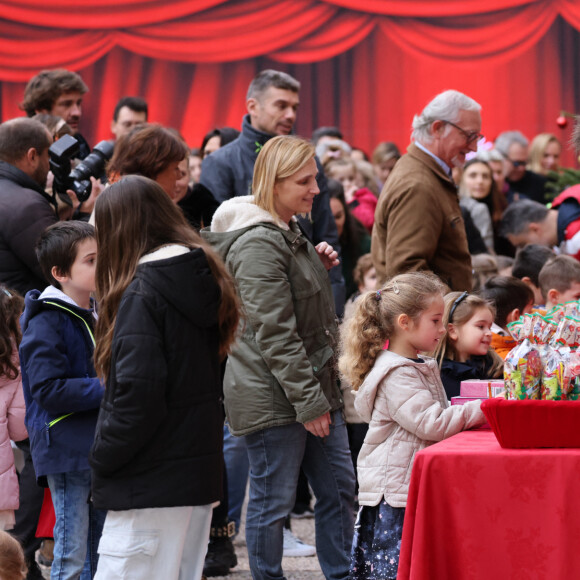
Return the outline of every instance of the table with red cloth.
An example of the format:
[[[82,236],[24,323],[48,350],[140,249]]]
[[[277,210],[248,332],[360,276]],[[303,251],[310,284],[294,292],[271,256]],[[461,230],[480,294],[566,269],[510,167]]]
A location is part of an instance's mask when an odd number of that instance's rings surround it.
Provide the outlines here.
[[[580,578],[580,448],[530,449],[502,449],[493,432],[485,429],[463,432],[423,450],[416,455],[413,468],[403,531],[398,580],[551,580]]]

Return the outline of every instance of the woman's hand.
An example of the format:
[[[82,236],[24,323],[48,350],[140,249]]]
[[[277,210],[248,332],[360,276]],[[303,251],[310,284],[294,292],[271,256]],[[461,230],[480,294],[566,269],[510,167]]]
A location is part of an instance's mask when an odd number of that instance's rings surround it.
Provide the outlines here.
[[[320,242],[315,248],[325,268],[329,270],[333,267],[339,265],[338,254],[327,242]]]
[[[312,434],[319,437],[325,437],[329,435],[330,431],[329,429],[331,422],[330,412],[328,412],[323,415],[311,421],[304,423],[306,430]]]

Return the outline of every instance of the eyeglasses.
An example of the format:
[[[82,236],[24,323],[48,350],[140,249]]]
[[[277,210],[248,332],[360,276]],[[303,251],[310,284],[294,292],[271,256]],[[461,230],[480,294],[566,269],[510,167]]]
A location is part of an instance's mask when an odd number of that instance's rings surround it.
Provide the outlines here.
[[[448,322],[452,322],[453,316],[455,311],[457,307],[462,301],[464,299],[468,296],[468,292],[464,291],[454,302],[450,311]]]
[[[514,167],[515,168],[523,166],[524,166],[528,163],[525,161],[517,160],[513,160],[508,158],[508,160]]]
[[[471,144],[475,142],[479,142],[479,141],[484,139],[483,135],[477,132],[467,132],[462,128],[455,124],[451,122],[446,120],[442,120],[442,122],[448,124],[452,126],[461,132],[464,136],[466,140],[467,144]]]

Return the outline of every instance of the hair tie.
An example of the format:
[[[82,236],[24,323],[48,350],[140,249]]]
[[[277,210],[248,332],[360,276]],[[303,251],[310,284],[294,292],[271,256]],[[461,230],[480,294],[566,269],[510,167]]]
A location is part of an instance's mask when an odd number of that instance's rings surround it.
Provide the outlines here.
[[[379,301],[381,300],[381,291],[380,289],[376,291],[376,300]]]
[[[10,297],[14,296],[6,289],[4,288],[1,290],[3,290],[5,294],[9,297]]]
[[[400,292],[400,290],[396,281],[394,281],[393,284],[393,289],[394,293],[398,295]]]

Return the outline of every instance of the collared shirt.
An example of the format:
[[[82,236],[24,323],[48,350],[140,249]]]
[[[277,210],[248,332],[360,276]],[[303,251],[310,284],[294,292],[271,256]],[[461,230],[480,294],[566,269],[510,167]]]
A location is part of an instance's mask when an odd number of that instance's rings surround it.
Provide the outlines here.
[[[432,157],[443,169],[448,176],[452,179],[452,174],[451,169],[445,162],[430,151],[417,141],[414,141],[415,145],[420,149]]]

